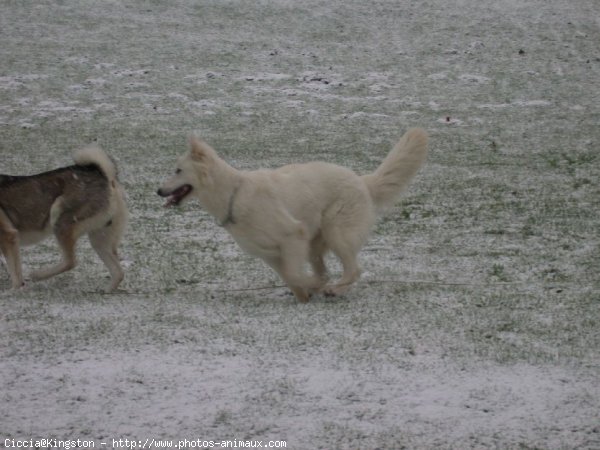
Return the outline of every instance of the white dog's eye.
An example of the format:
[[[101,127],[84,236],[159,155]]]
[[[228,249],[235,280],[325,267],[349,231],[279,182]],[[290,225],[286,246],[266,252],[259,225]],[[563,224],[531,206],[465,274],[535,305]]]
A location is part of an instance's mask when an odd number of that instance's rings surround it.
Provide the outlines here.
[[[177,168],[175,173],[177,174],[181,173],[181,169]]]

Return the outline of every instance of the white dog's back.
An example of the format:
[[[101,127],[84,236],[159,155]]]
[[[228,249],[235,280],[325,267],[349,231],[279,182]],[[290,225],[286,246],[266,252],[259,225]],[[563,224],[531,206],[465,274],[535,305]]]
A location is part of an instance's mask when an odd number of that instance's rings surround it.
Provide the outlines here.
[[[335,222],[347,220],[354,215],[365,216],[364,220],[369,224],[374,220],[373,207],[368,188],[358,175],[349,169],[333,164],[321,162],[309,162],[311,163],[289,165],[272,171],[270,176],[275,191],[279,193],[281,201],[293,216],[307,227],[307,231],[311,237],[319,230]]]
[[[274,170],[261,170],[253,173],[255,182],[277,193],[277,198],[284,204],[291,215],[305,225],[310,236],[314,236],[318,229],[328,235],[327,228],[332,228],[332,232],[337,232],[339,227],[352,228],[356,231],[371,227],[375,220],[376,213],[380,213],[387,207],[392,206],[400,194],[408,185],[426,159],[427,153],[427,135],[423,129],[410,129],[393,148],[378,168],[371,174],[359,176],[351,170],[338,165],[322,162],[313,162],[287,165]],[[366,239],[366,233],[360,233],[360,240]]]

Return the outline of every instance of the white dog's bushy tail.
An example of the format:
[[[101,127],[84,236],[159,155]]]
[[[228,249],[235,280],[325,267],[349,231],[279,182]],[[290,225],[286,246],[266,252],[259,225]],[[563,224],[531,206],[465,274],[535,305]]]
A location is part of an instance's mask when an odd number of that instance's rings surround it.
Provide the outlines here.
[[[426,160],[428,136],[423,129],[415,128],[407,131],[376,170],[372,173],[361,177],[367,186],[378,212],[394,204],[400,193],[404,190]]]
[[[97,165],[108,179],[110,181],[116,180],[117,176],[117,169],[114,163],[111,159],[100,147],[91,145],[75,151],[74,158],[75,164],[80,165]]]

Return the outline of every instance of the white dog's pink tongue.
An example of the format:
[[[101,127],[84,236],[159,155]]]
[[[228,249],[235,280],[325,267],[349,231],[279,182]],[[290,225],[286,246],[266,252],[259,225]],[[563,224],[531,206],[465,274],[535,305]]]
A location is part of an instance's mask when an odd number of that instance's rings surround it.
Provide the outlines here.
[[[175,195],[171,195],[167,197],[167,201],[165,202],[164,207],[170,207],[176,204],[177,203]]]

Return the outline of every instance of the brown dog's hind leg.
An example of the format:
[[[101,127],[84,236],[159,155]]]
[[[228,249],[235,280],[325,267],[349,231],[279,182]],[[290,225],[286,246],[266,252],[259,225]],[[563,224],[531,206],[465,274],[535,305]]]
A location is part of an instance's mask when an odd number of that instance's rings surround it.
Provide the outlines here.
[[[112,229],[113,225],[111,224],[101,229],[90,232],[89,235],[90,242],[93,248],[109,270],[111,277],[111,283],[109,291],[115,291],[125,276],[121,266],[117,251],[117,247],[120,236],[116,235]]]
[[[34,281],[43,280],[59,274],[74,268],[76,264],[75,251],[75,246],[80,233],[78,231],[78,222],[68,214],[61,214],[55,221],[53,225],[53,230],[63,256],[62,261],[55,265],[35,271],[30,275]]]
[[[4,212],[0,209],[0,249],[5,257],[8,271],[11,279],[12,287],[16,289],[24,285],[20,258],[19,241],[19,235],[18,230],[14,227],[9,219]]]

